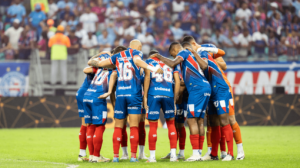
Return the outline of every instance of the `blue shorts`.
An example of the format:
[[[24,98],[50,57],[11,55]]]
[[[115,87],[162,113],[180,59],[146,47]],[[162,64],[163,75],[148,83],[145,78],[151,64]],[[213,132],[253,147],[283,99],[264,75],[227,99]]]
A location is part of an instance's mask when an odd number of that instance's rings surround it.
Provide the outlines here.
[[[174,116],[174,109],[175,111],[174,102],[174,98],[172,97],[156,95],[148,95],[148,102],[147,102],[149,110],[146,112],[146,118],[149,120],[157,120],[159,119],[160,109],[162,108],[164,115],[164,116],[166,119],[173,118]]]
[[[187,113],[187,102],[182,102],[182,104],[176,104],[177,109],[175,118],[175,122],[178,123],[184,123],[186,119]]]
[[[227,113],[229,113],[229,100],[232,99],[232,96],[228,88],[223,88],[219,87],[217,90],[216,94],[212,96],[209,102],[208,109],[208,115],[212,115],[214,114],[221,115]]]
[[[105,125],[107,120],[107,104],[106,99],[100,99],[96,97],[86,96],[84,96],[83,101],[83,103],[85,111],[84,113],[85,123],[90,124],[101,125]]]
[[[83,99],[84,95],[88,88],[81,88],[83,87],[79,88],[79,89],[76,94],[76,98],[77,102],[78,110],[79,117],[82,117],[80,118],[84,117],[84,112]]]
[[[194,86],[192,90],[192,91],[189,92],[189,95],[187,109],[188,114],[187,115],[188,118],[204,118],[205,116],[205,112],[210,98],[211,92],[211,88],[209,87],[198,86]]]
[[[118,119],[122,119],[126,118],[128,114],[142,114],[142,95],[140,94],[133,95],[127,94],[129,95],[117,95],[116,99],[114,115],[114,118]]]

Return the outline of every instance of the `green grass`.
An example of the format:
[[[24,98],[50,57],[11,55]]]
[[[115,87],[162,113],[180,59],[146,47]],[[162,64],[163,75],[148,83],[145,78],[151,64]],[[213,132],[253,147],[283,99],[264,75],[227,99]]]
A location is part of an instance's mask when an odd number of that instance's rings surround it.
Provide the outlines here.
[[[179,167],[225,167],[284,167],[288,168],[293,167],[299,167],[300,163],[300,147],[299,143],[300,137],[300,127],[241,127],[241,128],[246,159],[242,161],[223,162],[219,161],[198,162],[188,163],[181,161],[177,163],[171,163],[167,160],[160,160],[159,158],[166,155],[169,151],[169,142],[166,129],[158,129],[158,136],[156,156],[158,163],[144,163],[146,160],[142,160],[138,163],[130,163],[129,160],[118,163],[81,163],[77,162],[77,157],[79,150],[79,142],[78,138],[79,128],[60,128],[38,129],[4,129],[0,130],[0,167],[77,167],[108,167],[156,167],[165,168],[170,167],[174,168]],[[101,154],[108,158],[113,158],[112,143],[112,139],[113,129],[106,129],[104,136],[104,141]],[[185,155],[187,157],[191,155],[192,151],[188,135],[187,135]],[[149,156],[148,146],[146,141],[146,154]],[[204,154],[206,151],[206,143],[204,146]],[[234,150],[236,153],[236,145]]]

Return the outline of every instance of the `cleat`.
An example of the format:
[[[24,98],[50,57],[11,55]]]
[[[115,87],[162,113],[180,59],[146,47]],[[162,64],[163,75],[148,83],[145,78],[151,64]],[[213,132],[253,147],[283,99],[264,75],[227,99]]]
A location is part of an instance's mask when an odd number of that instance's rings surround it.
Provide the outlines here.
[[[89,159],[85,156],[83,156],[79,155],[78,157],[78,161],[82,162],[85,161],[89,161]]]
[[[157,162],[155,158],[154,159],[150,158],[145,162],[148,163],[152,163]]]
[[[170,155],[172,154],[168,153],[168,155],[164,157],[160,158],[163,159],[170,159]]]
[[[119,162],[119,158],[118,157],[114,157],[112,161],[113,162]]]
[[[93,160],[93,155],[90,155],[89,158],[89,162],[92,162]]]
[[[98,157],[94,156],[92,161],[93,163],[102,162],[108,162],[111,160],[102,156]]]
[[[138,162],[138,159],[136,158],[132,158],[131,157],[130,162]]]
[[[138,159],[147,159],[149,158],[144,155],[146,154],[141,154],[143,155],[139,155]]]
[[[221,159],[223,159],[227,156],[227,152],[223,151],[221,153]]]
[[[218,156],[213,156],[210,154],[207,156],[205,156],[201,158],[201,161],[206,161],[215,160],[219,160]]]
[[[245,159],[245,155],[243,150],[238,152],[236,160],[241,160]]]
[[[185,158],[185,156],[183,155],[178,154],[177,157],[178,160],[182,160],[180,159],[184,160]]]
[[[121,160],[128,160],[129,158],[129,156],[125,154],[124,153],[120,159]]]
[[[192,162],[201,160],[201,158],[202,158],[200,154],[198,155],[193,155],[187,159],[183,161],[188,162]]]
[[[222,161],[230,161],[234,160],[234,157],[229,154],[227,155],[226,156],[223,160],[222,158]]]
[[[210,155],[211,153],[211,149],[207,151],[207,153],[202,157],[206,157]]]
[[[171,157],[173,156],[170,157],[170,162],[178,162],[178,160],[176,156]]]

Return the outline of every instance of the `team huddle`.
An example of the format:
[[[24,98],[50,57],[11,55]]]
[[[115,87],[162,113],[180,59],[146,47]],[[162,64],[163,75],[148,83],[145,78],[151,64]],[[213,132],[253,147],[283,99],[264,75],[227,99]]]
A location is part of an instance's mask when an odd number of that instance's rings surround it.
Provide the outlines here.
[[[88,62],[89,67],[83,70],[87,77],[76,94],[79,115],[82,119],[82,124],[79,135],[80,145],[79,161],[102,162],[109,162],[109,159],[100,154],[107,117],[107,104],[106,99],[109,95],[114,111],[114,119],[115,123],[113,137],[113,145],[114,157],[112,162],[119,162],[119,159],[129,159],[127,148],[127,142],[128,138],[126,130],[127,117],[129,119],[131,152],[130,162],[138,162],[138,159],[148,159],[147,162],[156,162],[155,152],[156,148],[158,120],[162,110],[168,129],[168,135],[170,142],[170,153],[161,159],[170,159],[170,162],[175,162],[181,159],[188,161],[197,161],[218,160],[218,149],[220,144],[222,162],[234,160],[233,145],[233,138],[237,145],[237,152],[236,161],[245,159],[243,148],[240,128],[235,119],[232,89],[223,71],[226,70],[226,64],[222,57],[226,53],[211,44],[198,45],[192,36],[185,36],[181,42],[172,42],[169,48],[169,53],[175,59],[168,59],[155,50],[150,51],[148,60],[143,61],[142,44],[137,40],[132,40],[128,48],[121,46],[116,47],[110,52],[104,51],[93,57]],[[185,119],[190,129],[190,140],[193,151],[192,156],[186,159],[184,153],[186,137]],[[149,158],[145,157],[144,150],[146,137],[145,124],[145,118],[149,121],[148,141],[150,154]],[[204,121],[205,115],[207,119],[207,130],[206,135],[208,150],[206,154],[202,155],[203,144],[205,138]],[[176,155],[177,141],[179,141],[179,153]],[[120,145],[124,154],[119,158]],[[87,145],[89,150],[89,158],[87,158],[86,151]],[[137,150],[139,146],[139,154],[137,158]]]

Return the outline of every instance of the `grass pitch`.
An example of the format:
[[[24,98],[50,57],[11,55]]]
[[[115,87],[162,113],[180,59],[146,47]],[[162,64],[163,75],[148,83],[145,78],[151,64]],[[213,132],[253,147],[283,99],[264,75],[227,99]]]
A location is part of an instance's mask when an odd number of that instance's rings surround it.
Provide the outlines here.
[[[241,127],[244,148],[246,159],[242,161],[236,161],[226,162],[218,161],[196,162],[186,162],[180,161],[176,163],[170,163],[169,160],[164,160],[158,159],[164,156],[169,152],[169,143],[167,129],[158,129],[158,138],[156,150],[156,156],[158,163],[145,163],[146,160],[142,160],[138,163],[130,163],[129,160],[116,163],[99,163],[77,162],[77,158],[79,151],[79,142],[78,138],[79,128],[64,128],[34,129],[4,129],[0,130],[0,167],[65,167],[73,168],[78,167],[123,167],[156,167],[165,168],[170,167],[174,168],[189,167],[231,167],[283,167],[287,168],[294,167],[299,167],[300,163],[300,127]],[[104,135],[104,141],[101,152],[102,155],[109,158],[113,159],[112,140],[113,129],[106,129]],[[185,155],[188,158],[192,153],[192,151],[189,139],[189,135],[187,135]],[[150,156],[146,139],[146,155]],[[236,157],[236,147],[234,143],[234,151]],[[206,142],[204,148],[204,154],[206,151]],[[186,132],[189,132],[188,127]]]

